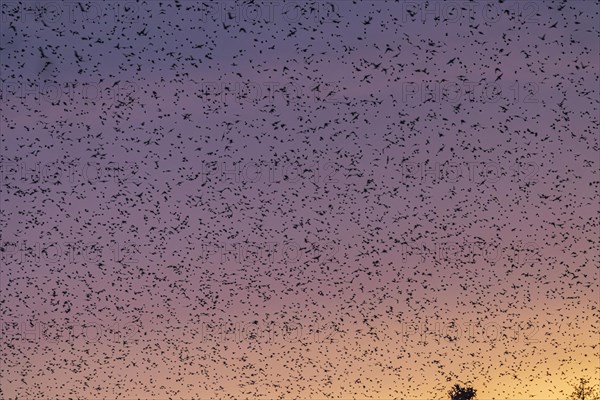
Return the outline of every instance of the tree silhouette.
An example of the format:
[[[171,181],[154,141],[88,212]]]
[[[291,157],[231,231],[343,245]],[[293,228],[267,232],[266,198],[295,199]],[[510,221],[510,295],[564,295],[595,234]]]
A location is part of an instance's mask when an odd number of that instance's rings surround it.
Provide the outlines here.
[[[589,380],[584,378],[580,378],[579,384],[573,385],[574,390],[570,396],[568,400],[600,400],[600,395],[595,389],[594,391],[594,386],[589,385]]]
[[[469,386],[464,387],[456,383],[448,393],[451,400],[470,400],[476,398],[476,390]]]

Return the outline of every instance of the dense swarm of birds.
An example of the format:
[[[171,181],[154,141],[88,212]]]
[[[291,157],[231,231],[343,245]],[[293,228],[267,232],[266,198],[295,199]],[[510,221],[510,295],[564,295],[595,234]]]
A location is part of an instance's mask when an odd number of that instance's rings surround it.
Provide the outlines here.
[[[374,1],[220,2],[154,0],[123,2],[1,2],[1,207],[2,398],[174,398],[443,398],[450,384],[461,379],[474,382],[482,396],[524,398],[541,393],[564,397],[564,380],[579,375],[598,376],[598,137],[599,1],[489,2],[467,7],[467,3]]]

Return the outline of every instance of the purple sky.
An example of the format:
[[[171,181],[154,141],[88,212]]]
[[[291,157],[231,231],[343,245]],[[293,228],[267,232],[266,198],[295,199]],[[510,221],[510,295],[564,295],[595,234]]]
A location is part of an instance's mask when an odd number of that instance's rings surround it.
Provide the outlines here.
[[[472,383],[481,399],[564,399],[579,376],[600,384],[598,313],[598,133],[599,1],[413,2],[406,1],[262,2],[139,1],[67,3],[2,1],[0,56],[1,102],[1,186],[2,398],[163,399],[169,398],[442,399],[454,383]]]

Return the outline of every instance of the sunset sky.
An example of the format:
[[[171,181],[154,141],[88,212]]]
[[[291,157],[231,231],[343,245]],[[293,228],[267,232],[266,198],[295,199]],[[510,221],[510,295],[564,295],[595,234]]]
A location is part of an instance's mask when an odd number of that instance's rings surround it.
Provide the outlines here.
[[[0,399],[443,399],[454,383],[472,384],[481,399],[565,399],[580,376],[600,386],[599,275],[599,9],[599,1],[167,1],[109,1],[105,2],[1,1],[0,39],[0,184],[0,280],[2,315]]]

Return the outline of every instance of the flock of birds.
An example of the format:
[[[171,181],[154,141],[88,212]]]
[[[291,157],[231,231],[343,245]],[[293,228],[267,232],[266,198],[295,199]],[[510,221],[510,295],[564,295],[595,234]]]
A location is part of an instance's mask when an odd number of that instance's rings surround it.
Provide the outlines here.
[[[2,321],[0,397],[9,399],[376,398],[441,398],[455,381],[472,381],[484,398],[565,397],[565,381],[580,376],[598,377],[598,42],[598,1],[493,2],[497,18],[486,18],[481,8],[449,18],[440,2],[365,1],[233,2],[135,0],[130,2],[39,3],[27,1],[1,2],[0,46],[1,112],[0,274]]]

